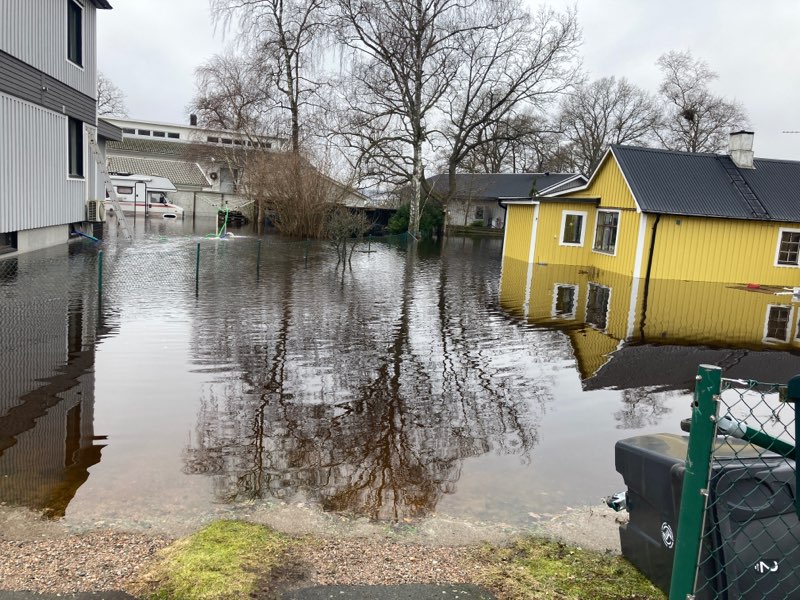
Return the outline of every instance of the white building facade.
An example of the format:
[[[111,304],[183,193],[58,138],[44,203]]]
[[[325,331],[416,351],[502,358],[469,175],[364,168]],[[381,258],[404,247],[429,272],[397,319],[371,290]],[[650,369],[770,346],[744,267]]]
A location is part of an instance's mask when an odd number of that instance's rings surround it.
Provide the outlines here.
[[[71,230],[85,226],[87,201],[98,197],[98,172],[89,149],[88,136],[97,137],[96,92],[96,14],[98,9],[111,9],[107,0],[1,0],[0,5],[0,256],[43,248],[67,242]]]

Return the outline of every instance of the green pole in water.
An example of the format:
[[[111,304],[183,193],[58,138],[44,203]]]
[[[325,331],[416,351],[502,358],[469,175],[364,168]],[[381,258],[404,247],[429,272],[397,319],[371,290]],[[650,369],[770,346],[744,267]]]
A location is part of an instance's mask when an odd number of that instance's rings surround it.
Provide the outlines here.
[[[196,245],[196,262],[195,287],[196,297],[199,293],[199,277],[200,255],[200,244],[199,241]]]
[[[258,240],[257,249],[256,269],[257,279],[258,279],[260,272],[260,260],[262,245],[262,240],[260,239]]]
[[[368,251],[366,252],[370,253],[371,251],[371,234],[369,234],[368,237]]]
[[[102,298],[103,276],[103,252],[102,250],[98,252],[98,295]]]

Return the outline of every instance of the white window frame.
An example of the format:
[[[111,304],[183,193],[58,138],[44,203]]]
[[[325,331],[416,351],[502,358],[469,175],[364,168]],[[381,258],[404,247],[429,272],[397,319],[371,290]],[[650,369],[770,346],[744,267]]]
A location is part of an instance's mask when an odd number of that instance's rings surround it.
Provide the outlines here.
[[[800,233],[800,229],[790,228],[779,228],[778,234],[775,255],[774,262],[774,266],[782,268],[800,268],[800,255],[798,255],[798,264],[782,264],[778,262],[779,258],[782,239],[784,233]]]
[[[619,237],[621,226],[621,217],[622,211],[618,209],[613,209],[597,208],[595,215],[595,219],[592,246],[592,252],[608,256],[616,256],[619,245]],[[617,235],[615,240],[614,253],[596,249],[597,228],[599,220],[599,215],[601,212],[612,213],[617,213]]]
[[[562,213],[561,225],[559,237],[559,246],[576,247],[583,247],[585,240],[586,227],[588,223],[588,212],[583,211],[565,210]],[[582,219],[580,241],[576,243],[570,242],[564,242],[564,236],[567,216],[580,216]]]
[[[792,325],[794,321],[794,306],[783,304],[768,304],[766,310],[762,341],[769,344],[780,343],[788,343],[792,338]],[[768,336],[770,315],[773,308],[789,309],[789,315],[787,320],[786,335],[784,339],[771,337]]]
[[[77,69],[84,71],[86,60],[86,20],[85,16],[86,10],[84,3],[80,0],[67,0],[67,3],[73,4],[79,8],[81,15],[80,47],[81,60],[83,64],[77,63],[73,61],[69,58],[69,11],[67,10],[66,14],[65,25],[67,45],[65,49],[65,57],[68,64]]]
[[[585,305],[584,320],[585,323],[594,329],[599,331],[606,332],[608,328],[611,312],[613,289],[608,286],[593,282],[589,282],[587,286],[586,301]],[[590,292],[592,286],[602,288],[608,290],[608,299],[605,320],[605,327],[601,328],[585,319],[589,316],[589,307],[588,305]]]
[[[551,311],[551,316],[554,318],[566,320],[575,320],[577,312],[577,307],[579,300],[579,286],[574,284],[554,283]],[[574,294],[573,299],[573,309],[571,313],[559,314],[558,315],[556,306],[558,298],[558,294],[559,288],[571,288]]]

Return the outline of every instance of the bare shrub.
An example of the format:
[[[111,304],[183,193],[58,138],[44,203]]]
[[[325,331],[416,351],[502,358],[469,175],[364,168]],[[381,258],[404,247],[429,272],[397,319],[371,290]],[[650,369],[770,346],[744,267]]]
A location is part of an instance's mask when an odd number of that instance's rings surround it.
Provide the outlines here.
[[[343,206],[337,206],[330,214],[327,223],[327,232],[332,245],[336,249],[339,262],[350,262],[353,253],[357,245],[363,241],[364,234],[370,230],[372,224],[363,212],[353,211]]]

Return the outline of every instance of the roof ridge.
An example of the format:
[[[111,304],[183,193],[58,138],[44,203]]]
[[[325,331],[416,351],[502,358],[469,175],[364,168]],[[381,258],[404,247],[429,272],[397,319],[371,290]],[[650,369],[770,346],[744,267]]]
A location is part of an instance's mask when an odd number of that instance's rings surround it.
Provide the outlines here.
[[[640,146],[636,146],[621,144],[612,144],[611,147],[615,149],[649,152],[665,154],[672,154],[686,156],[694,156],[711,157],[728,156],[727,154],[723,154],[708,152],[691,152],[679,150],[674,150],[663,148],[659,148]]]

